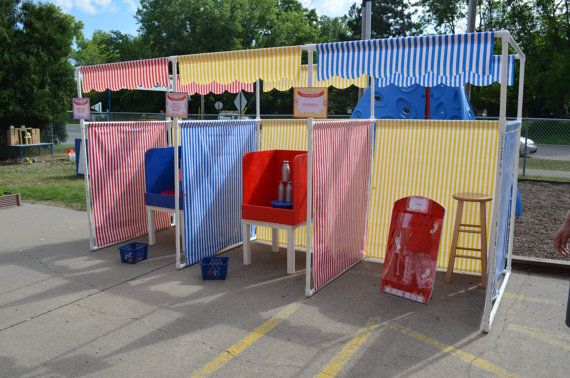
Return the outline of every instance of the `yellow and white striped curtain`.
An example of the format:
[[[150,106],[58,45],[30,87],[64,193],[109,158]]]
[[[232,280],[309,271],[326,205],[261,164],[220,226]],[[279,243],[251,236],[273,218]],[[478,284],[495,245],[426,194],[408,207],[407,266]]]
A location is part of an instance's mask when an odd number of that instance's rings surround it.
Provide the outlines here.
[[[292,119],[290,120],[262,120],[261,128],[260,149],[263,150],[277,149],[298,150],[307,150],[307,144],[308,140],[307,133],[307,121],[299,119]],[[303,225],[295,230],[295,246],[304,248],[306,245],[306,229]],[[258,240],[266,242],[271,242],[271,229],[266,227],[257,227],[256,230]],[[279,242],[284,245],[287,243],[287,232],[279,230]]]
[[[241,83],[252,83],[259,79],[275,82],[283,78],[294,80],[298,77],[301,64],[301,46],[296,46],[246,50],[180,56],[177,58],[180,72],[180,80],[182,84],[196,83],[201,84],[208,84],[214,82],[222,84],[229,84],[237,81]]]
[[[285,91],[295,87],[304,87],[308,86],[308,65],[302,65],[297,78],[293,80],[284,77],[276,81],[263,81],[263,91],[268,92],[274,89],[281,91]],[[340,89],[344,89],[349,87],[352,85],[362,88],[366,88],[368,85],[368,79],[366,74],[354,79],[347,79],[335,76],[323,81],[317,81],[317,65],[313,65],[313,69],[314,87],[334,87]]]
[[[373,160],[371,194],[369,213],[367,255],[373,258],[384,259],[393,205],[398,198],[414,195],[429,197],[442,205],[446,210],[443,233],[442,234],[437,265],[441,270],[447,267],[457,203],[452,197],[453,193],[461,192],[494,193],[495,177],[499,138],[497,121],[481,121],[397,120],[378,120],[376,130],[376,142]],[[480,272],[481,268],[478,260],[457,258],[455,264],[455,270],[467,272]],[[478,224],[478,204],[465,204],[463,223]],[[479,248],[478,234],[460,234],[460,246]],[[492,202],[487,209],[487,229],[490,230]]]

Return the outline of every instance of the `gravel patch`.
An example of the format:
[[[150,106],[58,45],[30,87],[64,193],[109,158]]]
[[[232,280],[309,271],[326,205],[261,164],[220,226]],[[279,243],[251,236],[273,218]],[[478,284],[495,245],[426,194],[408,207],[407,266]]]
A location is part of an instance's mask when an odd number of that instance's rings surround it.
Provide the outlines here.
[[[518,186],[521,192],[523,207],[523,216],[516,219],[513,251],[513,255],[562,260],[570,260],[556,253],[553,248],[553,242],[554,236],[562,223],[566,214],[570,209],[570,183],[527,181],[519,180]]]

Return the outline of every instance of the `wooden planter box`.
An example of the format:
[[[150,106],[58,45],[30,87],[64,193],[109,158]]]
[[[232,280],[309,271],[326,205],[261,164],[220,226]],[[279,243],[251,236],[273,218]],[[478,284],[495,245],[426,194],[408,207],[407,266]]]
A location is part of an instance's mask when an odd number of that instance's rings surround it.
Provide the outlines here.
[[[21,198],[19,193],[15,194],[0,195],[0,209],[5,208],[7,208],[17,206],[21,206]]]

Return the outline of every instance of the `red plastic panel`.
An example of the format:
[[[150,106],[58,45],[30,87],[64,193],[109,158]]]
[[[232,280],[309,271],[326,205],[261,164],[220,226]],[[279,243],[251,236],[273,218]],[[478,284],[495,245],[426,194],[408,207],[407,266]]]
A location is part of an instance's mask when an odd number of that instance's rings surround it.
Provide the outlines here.
[[[284,150],[268,150],[248,153],[243,156],[243,193],[242,218],[259,221],[283,224],[294,225],[305,222],[306,218],[307,161],[306,151]],[[281,176],[281,167],[284,160],[290,161],[291,177],[293,184],[293,209],[282,209],[271,207],[270,202],[278,198],[278,187]]]
[[[392,215],[387,249],[382,277],[382,288],[384,292],[400,296],[408,299],[427,304],[432,294],[435,276],[440,237],[445,213],[445,209],[440,204],[426,197],[412,196],[400,199],[395,202]]]

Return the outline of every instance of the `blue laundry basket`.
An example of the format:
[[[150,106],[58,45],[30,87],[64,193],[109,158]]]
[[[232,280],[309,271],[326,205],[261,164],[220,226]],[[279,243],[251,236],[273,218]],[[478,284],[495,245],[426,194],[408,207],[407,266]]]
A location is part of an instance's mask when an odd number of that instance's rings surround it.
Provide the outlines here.
[[[225,280],[227,275],[229,257],[225,256],[216,256],[214,257],[207,257],[203,258],[200,262],[203,280]]]
[[[119,247],[121,261],[124,263],[135,264],[142,260],[146,260],[148,256],[148,245],[144,243],[135,242]]]

